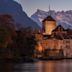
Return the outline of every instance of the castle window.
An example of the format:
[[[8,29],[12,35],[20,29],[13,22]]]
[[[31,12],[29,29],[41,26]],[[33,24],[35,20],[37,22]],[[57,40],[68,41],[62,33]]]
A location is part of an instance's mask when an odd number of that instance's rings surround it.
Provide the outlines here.
[[[70,45],[66,45],[66,48],[69,49],[70,47]]]

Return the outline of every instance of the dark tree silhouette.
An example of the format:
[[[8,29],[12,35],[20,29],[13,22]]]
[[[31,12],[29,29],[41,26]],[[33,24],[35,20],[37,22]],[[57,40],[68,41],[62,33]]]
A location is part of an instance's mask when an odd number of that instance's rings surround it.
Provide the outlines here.
[[[6,47],[7,47],[8,44],[12,42],[12,36],[13,38],[16,34],[15,29],[16,31],[15,26],[15,25],[14,21],[10,15],[0,15],[0,45],[1,43],[0,47],[3,47],[1,46]]]
[[[22,29],[19,31],[17,31],[16,44],[14,45],[18,46],[16,47],[20,49],[21,56],[24,56],[22,57],[27,56],[32,56],[34,52],[34,47],[35,49],[34,45],[35,47],[35,41],[33,33],[31,28],[29,27],[27,28]]]

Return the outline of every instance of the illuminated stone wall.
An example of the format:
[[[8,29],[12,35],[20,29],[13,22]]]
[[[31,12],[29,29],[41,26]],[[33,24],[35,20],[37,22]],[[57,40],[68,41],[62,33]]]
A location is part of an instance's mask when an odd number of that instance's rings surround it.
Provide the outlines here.
[[[57,49],[58,50],[63,49],[64,55],[64,56],[71,57],[72,57],[72,39],[65,39],[61,40],[55,39],[45,39],[47,40],[41,39],[43,40],[40,40],[36,43],[38,43],[36,46],[37,51],[41,51],[39,52],[43,51],[42,52],[46,49]]]
[[[47,40],[43,40],[42,39],[41,44],[44,49],[50,48],[48,49],[62,49],[63,47],[63,40],[57,40],[49,39]]]
[[[63,50],[64,48],[64,55],[68,57],[72,57],[72,39],[65,39],[63,40],[64,44],[63,43],[64,47]]]

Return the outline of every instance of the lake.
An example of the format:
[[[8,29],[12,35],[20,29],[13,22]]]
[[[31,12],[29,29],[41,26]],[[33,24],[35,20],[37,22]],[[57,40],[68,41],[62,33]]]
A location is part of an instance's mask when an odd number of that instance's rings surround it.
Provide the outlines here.
[[[0,72],[72,72],[72,60],[62,60],[60,61],[40,61],[33,63],[0,63]]]

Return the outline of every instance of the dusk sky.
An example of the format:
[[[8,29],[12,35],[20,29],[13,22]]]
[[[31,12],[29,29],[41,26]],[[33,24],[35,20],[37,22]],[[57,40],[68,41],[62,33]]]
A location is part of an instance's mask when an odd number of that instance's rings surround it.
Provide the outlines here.
[[[49,3],[51,7],[51,10],[61,11],[64,10],[64,11],[68,10],[72,10],[72,0],[15,0],[22,5],[23,9],[27,14],[29,16],[30,16],[35,12],[36,12],[37,9],[42,9],[40,10],[48,11],[49,9]]]

